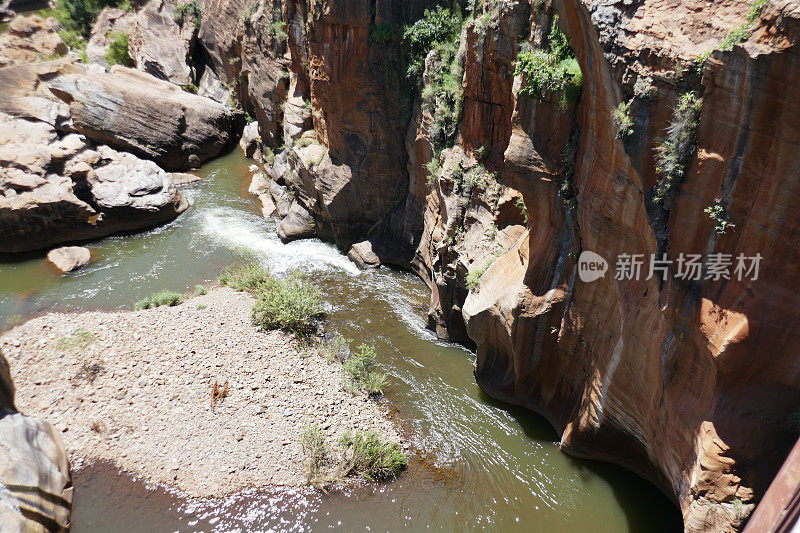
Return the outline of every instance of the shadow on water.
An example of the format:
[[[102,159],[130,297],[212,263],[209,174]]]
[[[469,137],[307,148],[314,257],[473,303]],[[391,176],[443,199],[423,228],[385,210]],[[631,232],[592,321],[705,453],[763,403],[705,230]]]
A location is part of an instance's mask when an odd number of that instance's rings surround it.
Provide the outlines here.
[[[489,399],[476,384],[472,374],[473,354],[464,348],[438,340],[424,325],[428,289],[412,274],[385,269],[363,274],[332,246],[313,239],[282,245],[275,235],[275,221],[262,218],[252,198],[246,196],[249,163],[235,151],[206,165],[200,172],[205,180],[180,189],[193,206],[173,223],[133,234],[89,242],[93,261],[81,270],[58,277],[38,253],[0,261],[0,326],[14,315],[29,316],[46,311],[129,308],[144,296],[161,289],[184,291],[213,279],[245,249],[279,275],[293,268],[305,269],[322,288],[330,307],[328,328],[354,341],[373,343],[390,380],[385,401],[418,453],[405,474],[392,483],[357,487],[325,496],[307,488],[248,491],[217,499],[190,499],[162,489],[148,489],[142,482],[106,463],[96,463],[75,472],[74,531],[305,531],[332,528],[347,531],[386,530],[482,530],[563,532],[681,531],[680,514],[664,496],[646,482],[617,467],[568,457],[557,449],[557,435],[542,416]]]

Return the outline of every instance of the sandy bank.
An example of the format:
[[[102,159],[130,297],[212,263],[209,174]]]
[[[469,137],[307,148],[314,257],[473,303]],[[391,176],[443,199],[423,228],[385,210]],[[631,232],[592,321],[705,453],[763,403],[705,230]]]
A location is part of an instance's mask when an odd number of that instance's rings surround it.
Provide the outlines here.
[[[225,288],[217,288],[177,306],[130,312],[63,314],[49,314],[32,320],[0,336],[0,344],[9,361],[17,391],[17,407],[26,414],[43,417],[61,430],[74,468],[91,459],[106,459],[150,481],[170,485],[195,496],[223,495],[249,486],[296,485],[306,482],[299,437],[305,425],[316,422],[332,443],[347,429],[373,429],[389,441],[400,442],[399,434],[381,407],[364,395],[342,390],[343,377],[340,364],[330,363],[314,352],[302,357],[294,340],[282,332],[259,333],[250,323],[251,296]],[[227,397],[212,406],[212,388],[215,381],[221,390],[228,382]]]

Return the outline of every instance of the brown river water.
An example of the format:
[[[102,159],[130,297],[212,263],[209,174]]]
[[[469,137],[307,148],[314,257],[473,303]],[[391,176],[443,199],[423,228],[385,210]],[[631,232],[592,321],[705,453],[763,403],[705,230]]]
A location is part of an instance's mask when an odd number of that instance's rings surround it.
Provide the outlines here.
[[[332,246],[314,239],[283,245],[274,234],[275,221],[262,218],[253,199],[247,194],[249,162],[236,151],[207,164],[200,172],[204,180],[181,189],[193,206],[174,222],[158,228],[89,242],[93,261],[82,270],[59,277],[39,253],[0,257],[0,329],[49,310],[130,309],[135,301],[160,289],[187,291],[199,283],[214,281],[222,268],[245,252],[256,256],[277,275],[297,267],[307,271],[323,291],[329,307],[327,328],[355,341],[374,343],[389,380],[385,401],[417,450],[406,473],[393,482],[354,488],[342,493],[322,494],[310,488],[247,491],[219,499],[192,500],[166,488],[150,487],[110,464],[97,463],[75,472],[74,532],[259,531],[395,531],[400,530],[589,532],[682,531],[680,511],[652,485],[613,465],[571,458],[557,450],[557,435],[541,416],[489,399],[476,384],[472,375],[473,353],[459,346],[437,340],[423,325],[429,294],[424,284],[411,274],[385,268],[362,273]]]

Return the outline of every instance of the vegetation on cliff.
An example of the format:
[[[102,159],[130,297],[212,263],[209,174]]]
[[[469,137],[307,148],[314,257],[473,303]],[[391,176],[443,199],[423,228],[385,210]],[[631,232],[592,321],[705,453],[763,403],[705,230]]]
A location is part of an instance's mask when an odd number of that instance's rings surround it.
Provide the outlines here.
[[[581,70],[573,51],[565,35],[558,26],[558,17],[554,15],[549,34],[547,48],[523,52],[518,55],[515,74],[524,76],[523,85],[519,93],[543,100],[548,94],[558,94],[561,107],[565,107],[577,101],[582,90],[583,82]]]
[[[57,0],[51,14],[58,20],[62,27],[59,34],[67,45],[76,51],[83,52],[86,47],[86,40],[90,36],[92,27],[99,13],[106,7],[117,7],[128,11],[133,10],[129,0]]]
[[[403,39],[409,53],[408,75],[417,83],[422,85],[421,104],[424,110],[432,116],[433,120],[429,134],[431,142],[437,151],[453,144],[463,108],[463,57],[459,53],[459,39],[465,20],[459,12],[438,6],[435,10],[426,10],[424,17],[405,29]],[[423,73],[426,74],[423,84]]]
[[[133,66],[134,62],[129,53],[129,38],[128,34],[122,31],[112,31],[107,35],[108,45],[108,50],[105,55],[105,59],[109,66],[119,64],[129,67]]]
[[[721,41],[717,49],[721,51],[729,51],[736,45],[744,42],[748,40],[752,33],[752,27],[755,22],[760,16],[769,1],[770,0],[755,0],[752,4],[750,9],[746,15],[743,23],[729,31]],[[705,62],[716,49],[711,49],[698,56],[695,61],[699,72],[701,72]]]
[[[437,45],[448,43],[455,43],[461,31],[464,20],[460,12],[438,6],[434,9],[426,9],[423,18],[406,27],[403,33],[403,40],[408,50],[409,56],[408,73],[411,78],[420,83],[425,67],[425,60],[429,52]]]
[[[191,16],[194,21],[195,28],[199,29],[201,21],[201,11],[198,0],[190,0],[192,1],[177,5],[174,12],[174,19],[177,24],[182,25],[186,16]]]
[[[701,98],[694,92],[690,91],[680,96],[670,124],[666,132],[666,137],[662,144],[656,148],[656,170],[662,176],[655,189],[654,201],[659,202],[666,200],[685,177],[686,168],[696,151],[696,134],[702,102]]]

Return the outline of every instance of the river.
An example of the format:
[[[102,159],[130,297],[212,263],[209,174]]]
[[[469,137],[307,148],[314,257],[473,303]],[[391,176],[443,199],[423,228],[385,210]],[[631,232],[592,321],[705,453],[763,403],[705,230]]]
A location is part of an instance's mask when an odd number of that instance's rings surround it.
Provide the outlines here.
[[[423,283],[409,273],[384,268],[362,273],[331,245],[313,239],[283,245],[274,234],[275,221],[261,218],[255,200],[247,194],[249,162],[237,151],[209,163],[200,172],[204,180],[180,189],[193,206],[173,223],[146,231],[110,237],[88,243],[93,261],[79,271],[60,277],[39,253],[0,257],[0,329],[49,310],[64,311],[129,308],[140,298],[161,289],[187,291],[197,284],[214,281],[222,269],[244,253],[256,255],[276,274],[295,268],[305,269],[322,289],[329,307],[328,327],[350,339],[374,343],[389,380],[385,399],[417,450],[406,473],[394,482],[325,495],[306,488],[283,491],[246,491],[223,499],[193,500],[162,488],[153,488],[108,464],[98,463],[75,472],[74,532],[322,530],[332,528],[344,531],[469,530],[568,532],[681,531],[682,527],[679,510],[650,484],[615,466],[572,458],[558,451],[556,434],[544,419],[528,411],[496,402],[481,392],[472,375],[473,354],[462,347],[439,340],[423,327],[429,294]]]

